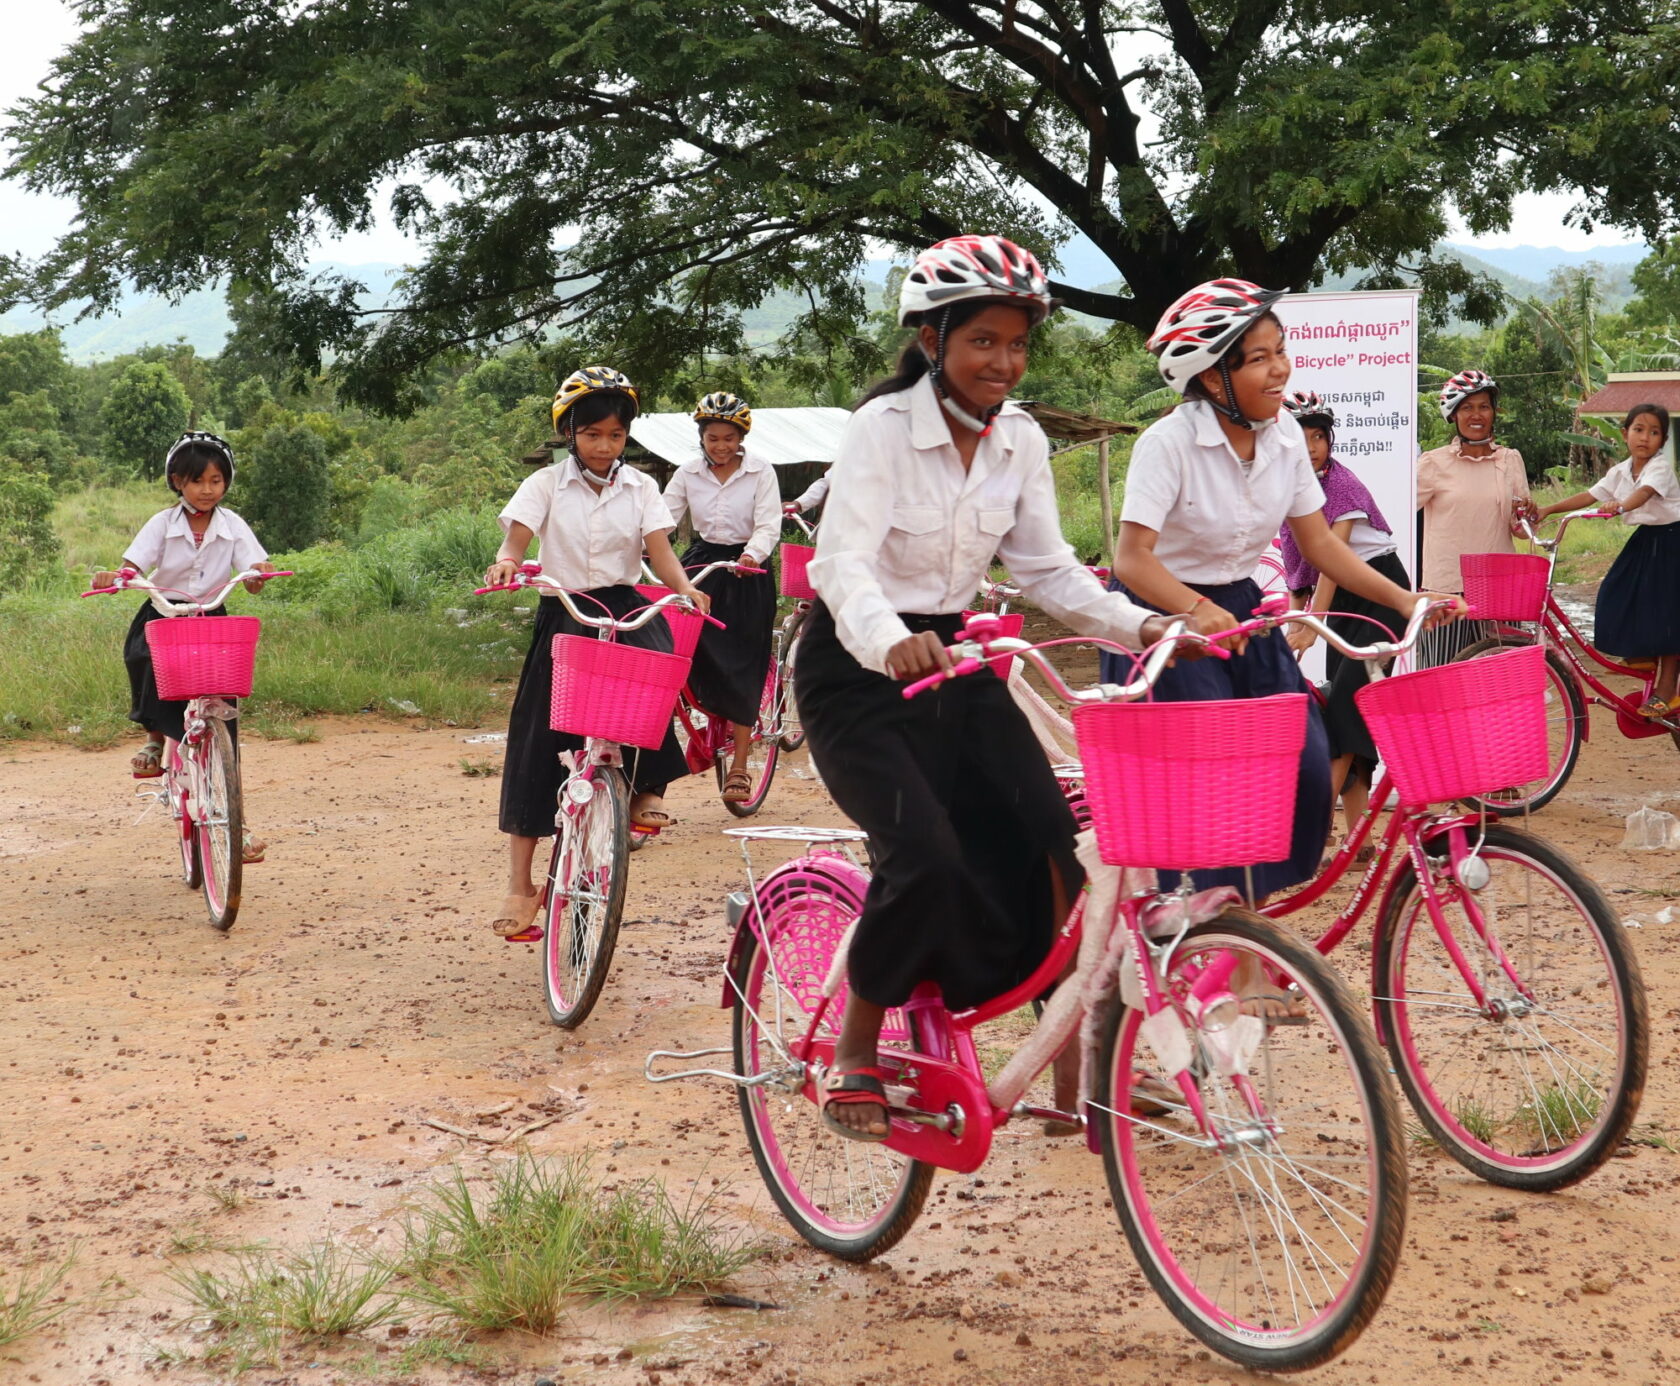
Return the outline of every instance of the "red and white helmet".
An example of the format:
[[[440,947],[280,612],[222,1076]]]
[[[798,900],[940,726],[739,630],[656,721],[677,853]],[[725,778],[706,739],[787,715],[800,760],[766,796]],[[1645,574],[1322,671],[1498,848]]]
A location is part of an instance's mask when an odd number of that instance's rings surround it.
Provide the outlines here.
[[[1231,347],[1286,291],[1265,289],[1244,279],[1222,278],[1200,284],[1177,299],[1162,316],[1146,346],[1157,357],[1159,370],[1167,384],[1182,395],[1191,381],[1202,372],[1217,365]]]
[[[1054,304],[1045,273],[1032,253],[998,235],[966,235],[945,239],[920,254],[902,282],[898,317],[900,325],[909,325],[925,313],[965,301],[991,299],[1017,301],[1030,312],[1034,325],[1046,319]]]
[[[1439,406],[1443,420],[1450,422],[1464,401],[1477,393],[1490,392],[1496,405],[1499,397],[1499,387],[1494,379],[1482,370],[1468,369],[1452,376],[1442,386],[1439,398]]]
[[[1284,397],[1283,406],[1303,427],[1310,425],[1333,429],[1335,422],[1333,410],[1313,391],[1294,391]]]

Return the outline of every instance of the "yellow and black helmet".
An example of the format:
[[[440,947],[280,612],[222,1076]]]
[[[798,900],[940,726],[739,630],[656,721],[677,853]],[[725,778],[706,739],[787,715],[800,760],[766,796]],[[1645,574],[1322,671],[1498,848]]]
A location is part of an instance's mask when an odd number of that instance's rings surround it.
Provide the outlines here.
[[[719,421],[736,425],[745,433],[750,432],[752,425],[751,409],[745,401],[735,394],[723,391],[710,392],[702,398],[692,416],[702,427],[708,422]]]
[[[627,396],[631,403],[633,417],[640,412],[639,394],[629,379],[616,369],[605,366],[588,366],[572,373],[561,382],[554,396],[551,415],[554,428],[558,433],[563,416],[579,400],[590,394],[609,392],[617,392]]]

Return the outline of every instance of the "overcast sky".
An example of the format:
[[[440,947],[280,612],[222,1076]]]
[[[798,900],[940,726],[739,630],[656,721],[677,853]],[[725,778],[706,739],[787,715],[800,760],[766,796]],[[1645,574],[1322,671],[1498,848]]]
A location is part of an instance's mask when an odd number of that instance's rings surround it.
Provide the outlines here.
[[[8,0],[4,43],[0,45],[0,113],[31,93],[47,73],[52,58],[70,44],[78,30],[72,15],[61,0]],[[1639,238],[1612,228],[1601,228],[1590,236],[1564,224],[1563,218],[1574,200],[1568,195],[1522,195],[1516,200],[1510,232],[1475,238],[1457,234],[1453,239],[1493,247],[1530,245],[1571,250],[1626,244]],[[70,224],[75,209],[68,201],[29,194],[12,181],[0,181],[0,251],[39,256]],[[316,257],[350,263],[401,262],[415,258],[416,248],[381,216],[381,224],[368,233],[357,233],[320,248]]]

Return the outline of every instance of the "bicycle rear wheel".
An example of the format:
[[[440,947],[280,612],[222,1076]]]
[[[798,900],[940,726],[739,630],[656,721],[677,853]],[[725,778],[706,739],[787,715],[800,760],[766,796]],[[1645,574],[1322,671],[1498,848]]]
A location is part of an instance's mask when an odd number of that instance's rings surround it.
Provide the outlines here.
[[[1573,773],[1584,737],[1586,709],[1572,671],[1558,653],[1548,649],[1545,656],[1545,699],[1548,728],[1548,769],[1544,776],[1535,781],[1463,799],[1465,805],[1475,811],[1484,811],[1506,819],[1542,809],[1559,794]],[[1466,647],[1455,657],[1454,662],[1474,659],[1534,643],[1530,638],[1509,635],[1489,637]]]
[[[724,800],[724,806],[734,817],[743,818],[756,814],[766,801],[777,767],[780,751],[778,732],[781,694],[779,670],[773,660],[767,671],[757,722],[752,730],[748,753],[747,770],[752,786],[749,798],[740,802]],[[720,794],[727,779],[731,750],[727,748],[714,765]]]
[[[785,620],[779,633],[775,657],[779,669],[778,676],[780,695],[777,723],[780,729],[779,744],[783,752],[794,753],[805,743],[805,733],[800,721],[794,693],[794,670],[799,634],[805,619],[804,613],[796,611]]]
[[[1383,1301],[1402,1249],[1407,1187],[1402,1125],[1377,1044],[1340,977],[1307,944],[1247,911],[1233,910],[1190,930],[1166,963],[1166,989],[1192,1046],[1189,1073],[1207,1118],[1203,1126],[1182,1099],[1161,1116],[1131,1114],[1133,1075],[1158,1075],[1160,1064],[1142,1033],[1143,1013],[1116,1002],[1105,1018],[1092,1117],[1099,1124],[1110,1191],[1129,1244],[1154,1288],[1180,1323],[1210,1348],[1246,1366],[1277,1371],[1304,1370],[1332,1359],[1357,1338]],[[1229,1045],[1238,1026],[1213,1034],[1197,1028],[1184,1011],[1191,985],[1205,966],[1229,952],[1239,955],[1238,977],[1265,977],[1265,991],[1300,995],[1307,1024],[1256,1026],[1243,1017],[1253,1053]]]
[[[778,1208],[807,1243],[844,1260],[865,1261],[886,1252],[905,1235],[922,1209],[933,1178],[934,1167],[902,1156],[882,1145],[852,1141],[826,1130],[819,1118],[806,1065],[793,1055],[819,1002],[835,948],[861,905],[867,876],[844,862],[833,869],[794,870],[771,875],[760,886],[761,923],[730,976],[735,995],[732,1025],[736,1073],[757,1083],[739,1086],[739,1103],[756,1164]],[[907,1045],[909,1038],[901,1011],[889,1012],[881,1037],[883,1049]],[[836,1038],[845,997],[842,990],[825,1014],[823,1034]]]
[[[178,744],[169,751],[165,777],[165,787],[172,831],[175,835],[180,855],[182,878],[187,890],[197,890],[202,886],[203,878],[198,835],[195,825],[187,813],[185,799],[189,779],[185,768],[180,762]]]
[[[1442,1149],[1481,1178],[1500,1185],[1536,1191],[1559,1189],[1586,1177],[1613,1154],[1636,1116],[1646,1076],[1649,1040],[1645,992],[1633,951],[1601,892],[1565,854],[1539,838],[1502,826],[1489,826],[1478,858],[1489,870],[1486,884],[1472,891],[1444,879],[1436,889],[1449,932],[1483,990],[1487,1003],[1480,1008],[1434,925],[1410,865],[1396,879],[1377,945],[1377,1013],[1394,1066],[1416,1114]],[[1485,934],[1474,929],[1464,903],[1473,898],[1485,923]]]
[[[573,814],[562,806],[546,893],[545,931],[542,952],[545,999],[552,1023],[571,1030],[587,1018],[599,998],[616,946],[627,881],[629,825],[629,789],[621,772],[606,767],[591,778],[592,797]]]
[[[239,766],[226,722],[210,718],[206,739],[198,752],[203,758],[203,798],[197,806],[197,850],[202,866],[202,885],[210,921],[217,929],[226,930],[234,923],[241,902],[243,833],[242,798]]]

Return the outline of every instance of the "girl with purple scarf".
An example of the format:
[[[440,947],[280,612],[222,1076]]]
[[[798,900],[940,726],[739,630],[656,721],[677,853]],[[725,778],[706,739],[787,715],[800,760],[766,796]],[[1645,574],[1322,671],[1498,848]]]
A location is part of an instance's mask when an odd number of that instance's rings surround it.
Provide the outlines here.
[[[1314,392],[1295,392],[1284,403],[1301,425],[1314,471],[1325,495],[1324,516],[1334,531],[1368,565],[1402,588],[1410,587],[1389,526],[1367,488],[1350,469],[1330,455],[1335,419],[1332,411]],[[1370,733],[1354,702],[1354,694],[1369,681],[1363,661],[1349,660],[1333,649],[1327,652],[1328,693],[1325,720],[1331,758],[1332,793],[1340,793],[1345,822],[1349,831],[1364,812],[1377,755]],[[1358,645],[1400,636],[1406,625],[1406,615],[1354,594],[1318,572],[1302,555],[1287,524],[1279,534],[1286,576],[1295,607],[1305,606],[1310,595],[1312,610],[1329,613],[1329,626],[1345,639]],[[1297,625],[1289,630],[1288,643],[1299,654],[1306,653],[1318,636]],[[1370,846],[1361,851],[1361,860],[1369,859]],[[1386,637],[1371,620],[1391,633]]]

